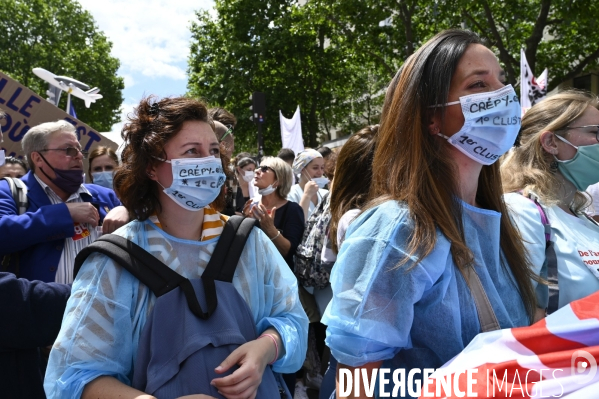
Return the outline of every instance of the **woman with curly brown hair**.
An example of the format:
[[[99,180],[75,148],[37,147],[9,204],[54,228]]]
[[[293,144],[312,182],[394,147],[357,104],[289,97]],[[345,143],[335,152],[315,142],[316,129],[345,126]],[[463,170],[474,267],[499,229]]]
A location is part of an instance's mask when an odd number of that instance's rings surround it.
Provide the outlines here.
[[[225,179],[221,150],[204,103],[183,97],[159,99],[143,99],[122,131],[126,146],[122,155],[122,164],[114,178],[116,190],[134,220],[115,233],[136,244],[183,277],[198,280],[203,274],[228,219],[217,211],[222,205],[222,185]],[[75,280],[60,334],[52,350],[45,382],[45,389],[49,398],[153,398],[132,386],[138,373],[145,370],[137,362],[144,336],[157,298],[146,286],[104,254],[95,253],[87,258]],[[194,378],[204,381],[207,391],[183,394],[205,394],[193,397],[241,398],[276,397],[279,393],[260,391],[265,371],[270,363],[274,372],[293,373],[301,366],[305,355],[307,335],[307,319],[299,303],[295,278],[276,248],[260,229],[254,228],[249,235],[238,262],[232,282],[235,291],[245,303],[255,330],[261,337],[248,341],[234,341],[241,345],[225,358],[216,360],[221,364],[215,369],[206,365]],[[222,346],[220,339],[241,339],[227,333],[215,338],[214,346]],[[162,328],[184,328],[173,323]],[[183,351],[170,356],[178,360]]]

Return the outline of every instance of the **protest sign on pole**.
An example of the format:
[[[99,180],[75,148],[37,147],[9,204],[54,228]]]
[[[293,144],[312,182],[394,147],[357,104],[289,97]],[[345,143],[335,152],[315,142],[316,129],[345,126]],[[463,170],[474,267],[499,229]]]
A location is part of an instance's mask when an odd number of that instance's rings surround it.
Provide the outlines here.
[[[83,150],[90,151],[99,146],[106,146],[116,150],[117,144],[103,136],[86,124],[74,118],[68,114],[7,75],[0,71],[0,109],[6,113],[6,117],[0,121],[0,126],[4,135],[4,141],[0,145],[5,152],[7,157],[11,156],[21,159],[25,157],[21,145],[21,141],[26,132],[32,127],[42,123],[60,120],[66,120],[75,126],[77,136]],[[85,161],[84,170],[87,170],[87,161]]]

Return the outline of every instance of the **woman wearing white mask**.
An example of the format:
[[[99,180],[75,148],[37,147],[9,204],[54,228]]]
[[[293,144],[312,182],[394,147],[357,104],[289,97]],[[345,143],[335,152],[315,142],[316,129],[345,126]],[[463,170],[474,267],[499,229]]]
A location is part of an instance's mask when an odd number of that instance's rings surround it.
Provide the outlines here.
[[[136,219],[115,232],[140,247],[183,277],[196,280],[202,276],[229,218],[217,211],[224,207],[225,156],[213,130],[205,105],[194,99],[180,98],[143,99],[123,129],[126,146],[122,154],[123,164],[115,175],[115,184],[123,204]],[[83,264],[74,282],[61,330],[51,352],[44,387],[48,398],[154,398],[153,391],[146,395],[135,383],[137,375],[148,370],[138,365],[153,314],[164,295],[158,298],[146,286],[104,254],[94,253]],[[156,395],[163,399],[198,393],[193,398],[235,398],[280,397],[279,390],[264,392],[260,388],[271,372],[265,372],[270,363],[274,372],[293,373],[301,367],[306,352],[307,320],[298,299],[296,280],[271,240],[259,228],[253,228],[242,251],[233,276],[231,296],[240,299],[228,319],[248,322],[258,338],[247,340],[233,330],[214,338],[214,347],[236,344],[240,345],[225,358],[214,359],[220,366],[196,365],[200,373],[193,372],[194,381],[182,380],[175,393],[190,384],[203,384],[202,392]],[[187,343],[203,341],[190,337],[179,338],[183,332],[199,334],[180,318],[181,323],[165,322],[159,327],[169,329],[167,336],[178,337],[174,344],[187,346],[165,356],[177,369],[195,353]],[[151,383],[159,377],[148,372],[142,377]],[[244,318],[238,317],[237,311],[244,311]],[[216,313],[223,303],[220,296]]]
[[[236,212],[242,213],[245,204],[251,197],[250,187],[253,183],[256,166],[256,162],[251,157],[243,157],[237,162],[235,171],[238,184],[235,203],[236,205]]]
[[[299,183],[292,186],[289,194],[287,198],[291,201],[298,203],[304,211],[305,220],[307,220],[316,208],[324,196],[329,191],[324,189],[329,180],[323,176],[324,172],[325,161],[321,154],[317,151],[312,149],[307,149],[297,154],[293,164],[293,173],[299,177]]]
[[[302,239],[305,223],[302,208],[297,204],[288,200],[287,198],[293,179],[292,171],[288,164],[280,158],[266,157],[262,161],[260,166],[255,171],[254,184],[260,199],[256,202],[245,207],[244,214],[259,220],[261,228],[275,245],[291,269],[293,268],[293,256]]]
[[[437,369],[458,354],[482,331],[530,325],[537,310],[531,278],[535,277],[527,261],[523,244],[507,213],[501,194],[498,158],[510,149],[517,136],[520,119],[520,106],[513,88],[505,85],[505,76],[494,53],[483,45],[477,34],[462,30],[446,30],[434,36],[407,59],[387,89],[373,162],[370,201],[348,228],[331,275],[333,298],[326,310],[322,322],[327,325],[327,344],[339,363],[338,370],[360,368],[370,375],[370,370],[381,367],[394,370]],[[409,397],[418,397],[415,383],[405,387]],[[351,398],[367,398],[363,383],[359,394],[352,393]],[[399,386],[386,382],[387,393]]]
[[[537,299],[540,305],[551,313],[573,301],[579,299],[599,290],[599,227],[595,221],[586,216],[585,209],[590,203],[589,197],[582,192],[599,181],[599,100],[592,93],[570,90],[550,97],[532,107],[522,119],[520,145],[507,155],[501,167],[506,202],[512,212],[513,219],[518,226],[536,272],[542,277],[549,280],[551,286],[538,286]]]
[[[103,146],[99,146],[89,153],[89,168],[88,172],[92,183],[111,189],[113,189],[113,178],[114,172],[118,166],[118,158],[116,152],[111,148]]]

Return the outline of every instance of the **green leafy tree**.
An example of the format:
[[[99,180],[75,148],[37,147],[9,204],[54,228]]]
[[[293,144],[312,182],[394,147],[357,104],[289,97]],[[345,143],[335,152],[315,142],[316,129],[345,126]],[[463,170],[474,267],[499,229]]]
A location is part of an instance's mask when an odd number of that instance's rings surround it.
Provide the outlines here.
[[[238,148],[255,150],[257,129],[249,120],[249,96],[254,90],[266,93],[267,111],[265,129],[266,146],[272,153],[280,147],[278,113],[279,108],[289,117],[300,104],[306,145],[315,146],[318,139],[327,138],[334,127],[339,135],[348,134],[368,123],[376,123],[386,86],[406,59],[429,38],[443,29],[465,27],[477,32],[496,53],[506,72],[508,81],[515,85],[519,78],[520,47],[524,47],[529,64],[537,74],[545,67],[549,68],[551,89],[563,81],[598,67],[599,49],[599,31],[595,28],[599,16],[599,3],[577,1],[535,0],[425,0],[308,0],[303,6],[291,0],[216,0],[216,17],[212,18],[206,11],[198,13],[198,21],[192,25],[191,55],[189,61],[189,90],[192,95],[205,97],[211,104],[222,106],[234,112],[240,121],[237,130]]]
[[[599,17],[599,6],[596,2],[543,0],[518,0],[496,1],[483,0],[476,2],[461,0],[459,11],[466,25],[487,39],[496,50],[500,60],[505,67],[508,79],[512,83],[516,83],[520,73],[520,49],[524,47],[527,60],[534,72],[538,74],[545,68],[549,68],[550,80],[549,90],[557,85],[580,74],[597,68],[599,59],[599,33],[596,22]]]
[[[335,2],[334,20],[338,22],[339,29],[354,37],[356,51],[376,59],[380,66],[378,71],[392,78],[398,66],[426,40],[442,29],[465,27],[479,33],[497,54],[506,71],[508,81],[514,85],[518,80],[520,72],[520,48],[524,48],[528,63],[537,74],[544,68],[550,68],[550,90],[562,82],[598,67],[599,53],[599,32],[596,28],[596,22],[599,17],[599,4],[585,1],[527,0],[478,1],[464,0],[404,0],[341,0]]]
[[[71,97],[79,119],[101,131],[109,131],[112,125],[120,121],[120,107],[123,101],[124,80],[116,75],[120,61],[110,55],[112,45],[97,27],[90,13],[83,10],[78,2],[73,0],[3,0],[0,9],[0,69],[5,73],[45,98],[48,85],[32,73],[33,68],[40,67],[59,75],[71,77],[90,85],[99,87],[103,98],[95,103],[89,108],[85,108],[84,101]],[[64,110],[66,106],[66,93],[62,94],[59,106]]]
[[[358,63],[354,54],[341,44],[346,38],[338,34],[332,21],[327,17],[330,13],[328,2],[311,1],[302,7],[290,0],[269,1],[265,0],[216,0],[217,17],[213,18],[206,12],[197,13],[198,21],[192,25],[192,39],[189,63],[189,90],[191,95],[204,98],[211,104],[225,107],[236,115],[239,121],[236,130],[236,148],[255,151],[257,127],[249,120],[251,114],[249,97],[253,91],[265,92],[267,110],[264,131],[266,153],[274,153],[280,148],[279,109],[289,118],[300,104],[306,146],[316,146],[319,137],[327,137],[332,126],[351,125],[356,113],[362,113],[363,109],[354,106],[369,86],[369,70]]]

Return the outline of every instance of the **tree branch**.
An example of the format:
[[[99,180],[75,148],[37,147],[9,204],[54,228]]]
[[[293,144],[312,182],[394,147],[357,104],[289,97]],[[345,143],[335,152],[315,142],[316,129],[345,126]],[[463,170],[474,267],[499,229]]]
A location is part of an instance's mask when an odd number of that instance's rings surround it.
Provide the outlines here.
[[[383,57],[369,49],[365,47],[364,51],[368,54],[375,58],[388,72],[391,78],[395,75],[396,71],[385,61]],[[333,15],[329,15],[330,18],[344,34],[350,41],[355,41],[355,34],[350,30],[344,27],[342,23]]]
[[[508,75],[508,80],[512,85],[515,84],[516,78],[516,73],[514,67],[515,64],[517,64],[516,60],[510,55],[503,43],[503,41],[495,23],[491,10],[487,1],[485,0],[482,3],[489,25],[492,34],[496,42],[496,45],[499,50],[499,57],[506,67]]]
[[[543,37],[543,33],[544,29],[547,24],[549,12],[551,7],[551,0],[541,0],[541,8],[530,37],[525,40],[526,46],[525,54],[526,54],[527,61],[532,71],[534,71],[536,66],[536,55],[539,44]]]
[[[599,57],[599,46],[597,49],[586,57],[572,70],[563,77],[561,81],[565,81],[573,78],[580,74],[585,69],[588,64]],[[554,86],[550,88],[553,89]]]
[[[482,33],[486,31],[475,19],[466,9],[463,9],[462,12],[463,16],[464,16],[470,20],[478,30]]]
[[[407,47],[406,52],[406,58],[413,54],[414,50],[412,23],[412,18],[411,20],[412,14],[411,9],[403,2],[398,2],[401,17],[404,24],[404,30],[406,38]]]

